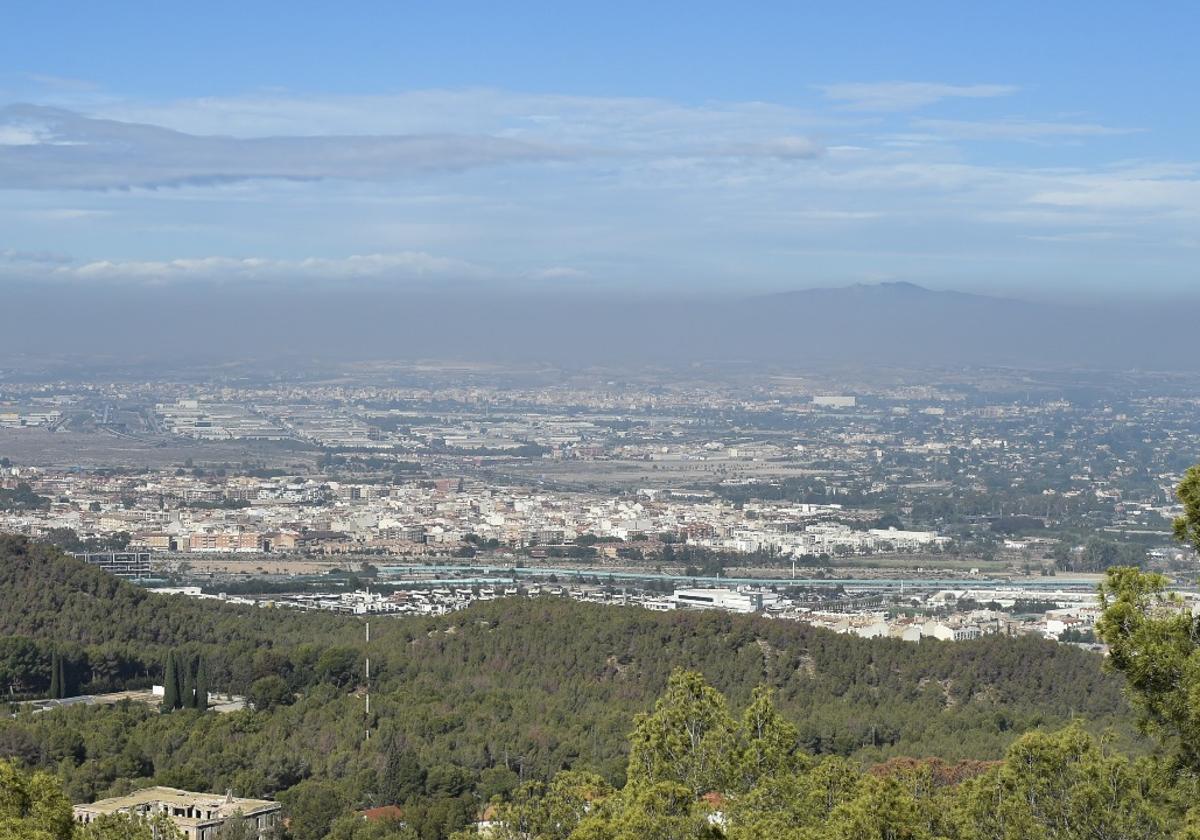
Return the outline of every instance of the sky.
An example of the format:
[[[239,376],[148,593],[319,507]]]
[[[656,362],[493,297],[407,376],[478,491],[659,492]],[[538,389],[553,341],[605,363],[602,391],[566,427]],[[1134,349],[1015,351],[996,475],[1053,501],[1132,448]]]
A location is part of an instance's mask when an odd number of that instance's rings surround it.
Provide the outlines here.
[[[1074,301],[1200,298],[1200,117],[1194,84],[1200,77],[1200,5],[1193,2],[781,3],[346,2],[162,3],[11,3],[0,31],[0,284],[119,286],[186,284],[337,288],[341,286],[712,296],[891,281],[1018,297]]]

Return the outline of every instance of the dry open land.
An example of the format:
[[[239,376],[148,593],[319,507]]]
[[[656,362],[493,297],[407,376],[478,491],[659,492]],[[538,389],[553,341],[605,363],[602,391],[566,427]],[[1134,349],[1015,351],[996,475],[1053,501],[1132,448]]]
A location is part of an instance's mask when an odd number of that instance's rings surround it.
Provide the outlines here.
[[[682,487],[716,483],[726,480],[748,480],[767,481],[791,477],[831,475],[831,471],[806,468],[800,464],[786,461],[755,461],[732,459],[716,459],[701,461],[668,460],[656,461],[615,459],[590,461],[558,461],[538,460],[523,464],[507,464],[496,474],[513,478],[523,482],[538,481],[569,489],[600,487],[624,488],[637,487]]]
[[[198,553],[189,553],[166,556],[155,556],[155,567],[169,573],[185,573],[191,575],[242,575],[246,576],[323,574],[332,570],[357,569],[363,561],[345,556],[323,558],[315,558],[298,555],[270,554],[257,554],[245,556]],[[380,562],[380,557],[373,557],[374,562]]]
[[[293,464],[305,464],[307,470],[315,465],[319,452],[296,444],[283,444],[272,442],[218,442],[196,441],[169,435],[127,435],[103,431],[92,433],[68,431],[50,431],[40,428],[0,428],[0,455],[20,464],[43,467],[146,467],[159,469],[182,464],[189,459],[197,466],[237,465],[247,461],[280,468]]]

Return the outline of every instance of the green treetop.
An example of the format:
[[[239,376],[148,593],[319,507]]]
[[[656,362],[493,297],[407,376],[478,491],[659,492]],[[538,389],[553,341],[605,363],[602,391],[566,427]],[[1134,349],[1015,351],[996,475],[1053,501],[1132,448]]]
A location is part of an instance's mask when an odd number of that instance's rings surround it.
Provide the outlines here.
[[[179,665],[175,654],[172,650],[168,654],[164,671],[164,694],[162,705],[163,711],[170,711],[181,707],[181,690],[179,670]]]
[[[1179,766],[1193,774],[1200,774],[1200,622],[1176,594],[1168,591],[1168,581],[1162,574],[1142,573],[1135,568],[1121,567],[1109,569],[1099,591],[1104,612],[1097,624],[1098,635],[1109,647],[1108,666],[1124,675],[1127,689],[1139,713],[1141,725],[1168,743]],[[1189,468],[1177,491],[1186,511],[1175,523],[1176,536],[1200,549],[1200,466]]]
[[[627,775],[629,783],[636,786],[664,782],[674,782],[691,791],[694,796],[726,789],[731,770],[729,759],[735,752],[736,743],[735,728],[724,697],[696,672],[677,669],[670,677],[664,695],[658,700],[652,713],[638,716],[631,737],[631,748]]]
[[[200,711],[204,711],[208,709],[208,700],[211,689],[211,683],[207,665],[204,659],[200,658],[198,662],[195,682],[193,707]]]
[[[189,709],[194,709],[196,705],[195,680],[193,674],[192,663],[185,657],[180,664],[181,674],[180,703],[178,708]]]
[[[55,699],[62,697],[62,671],[60,654],[56,650],[51,654],[49,697]]]
[[[66,797],[58,780],[50,774],[42,771],[26,773],[10,762],[0,760],[0,840],[73,840],[75,828],[70,801]]]
[[[1184,507],[1184,514],[1173,521],[1176,538],[1189,544],[1200,553],[1200,464],[1188,469],[1184,478],[1177,489],[1177,495]]]

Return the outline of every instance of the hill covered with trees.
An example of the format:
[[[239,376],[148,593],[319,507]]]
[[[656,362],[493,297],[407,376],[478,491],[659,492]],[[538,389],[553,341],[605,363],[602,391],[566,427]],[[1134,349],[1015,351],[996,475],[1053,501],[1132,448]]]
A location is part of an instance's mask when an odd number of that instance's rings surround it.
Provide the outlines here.
[[[76,802],[152,783],[281,798],[294,813],[294,836],[319,840],[340,813],[368,806],[402,803],[420,837],[440,838],[461,827],[493,796],[509,797],[526,782],[547,783],[563,771],[591,772],[614,790],[627,783],[634,716],[651,708],[677,668],[699,671],[736,711],[754,707],[756,686],[771,688],[773,709],[795,729],[795,748],[806,756],[836,758],[857,769],[900,757],[939,757],[949,764],[1000,759],[1021,734],[1043,727],[1058,728],[1077,715],[1093,732],[1116,726],[1127,734],[1129,713],[1117,679],[1104,673],[1098,655],[1032,638],[993,638],[961,643],[864,640],[790,622],[706,612],[668,613],[581,604],[563,599],[505,599],[440,618],[381,618],[372,622],[372,716],[364,712],[362,621],[352,617],[240,606],[149,593],[47,548],[13,537],[0,540],[0,683],[28,696],[47,693],[54,675],[70,690],[87,692],[160,683],[167,662],[203,662],[212,689],[249,695],[254,708],[224,716],[187,707],[166,713],[140,704],[76,708],[0,721],[0,756],[55,772]]]
[[[527,783],[499,808],[492,840],[634,840],[653,837],[704,840],[1046,840],[1193,838],[1186,814],[1195,786],[1150,758],[1129,759],[1073,724],[1057,732],[1029,732],[1011,746],[1001,761],[948,764],[934,760],[898,759],[864,769],[840,757],[817,757],[796,748],[798,730],[776,710],[770,690],[760,688],[740,718],[731,713],[725,698],[695,672],[676,671],[652,713],[639,716],[633,729],[626,784],[618,790],[596,776],[576,771],[562,773],[548,784]],[[472,832],[455,833],[454,840],[468,840]]]

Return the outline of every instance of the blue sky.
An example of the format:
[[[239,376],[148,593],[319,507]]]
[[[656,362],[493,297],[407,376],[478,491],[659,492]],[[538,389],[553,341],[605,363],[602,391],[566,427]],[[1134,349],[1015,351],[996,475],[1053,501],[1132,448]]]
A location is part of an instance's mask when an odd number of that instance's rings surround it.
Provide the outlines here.
[[[1051,298],[1195,296],[1200,285],[1200,117],[1194,87],[1200,76],[1200,7],[1192,3],[846,3],[830,9],[801,3],[346,3],[181,3],[16,3],[0,34],[0,282],[386,284],[711,294],[906,280],[934,287]]]

